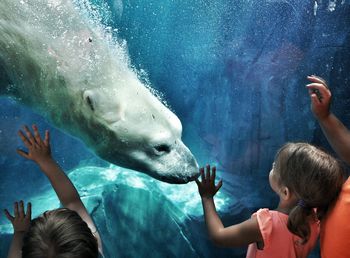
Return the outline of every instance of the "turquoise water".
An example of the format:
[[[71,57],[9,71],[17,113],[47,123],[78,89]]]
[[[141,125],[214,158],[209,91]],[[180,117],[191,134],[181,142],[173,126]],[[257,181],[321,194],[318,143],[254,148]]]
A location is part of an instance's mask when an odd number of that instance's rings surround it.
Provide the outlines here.
[[[237,1],[82,1],[48,1],[50,10],[61,15],[53,19],[39,8],[49,8],[40,1],[32,1],[31,5],[45,23],[26,22],[18,28],[10,17],[26,20],[27,1],[16,1],[11,4],[21,11],[19,16],[1,16],[0,28],[3,34],[26,38],[28,44],[10,44],[11,37],[0,39],[0,65],[1,93],[16,95],[15,99],[1,98],[0,151],[0,202],[2,208],[10,208],[14,200],[22,199],[33,202],[34,217],[46,210],[58,207],[59,203],[45,178],[34,164],[24,160],[14,152],[21,144],[15,132],[24,124],[37,123],[41,129],[51,129],[54,156],[70,176],[95,220],[104,241],[107,257],[199,257],[244,257],[244,249],[218,249],[208,241],[203,221],[201,207],[195,184],[173,185],[156,180],[150,173],[141,173],[111,164],[100,157],[90,139],[100,131],[95,129],[91,135],[67,126],[64,108],[79,102],[69,100],[62,92],[67,86],[75,90],[84,85],[89,89],[95,85],[108,90],[112,81],[118,83],[139,81],[160,99],[164,106],[178,117],[182,124],[182,140],[201,166],[209,163],[218,165],[218,176],[224,180],[224,186],[216,200],[220,214],[228,225],[248,218],[253,211],[261,207],[274,207],[277,201],[268,184],[267,175],[276,150],[286,141],[309,141],[330,149],[310,111],[305,76],[316,73],[328,80],[335,100],[332,108],[346,125],[350,125],[349,114],[350,7],[349,1]],[[7,252],[11,228],[4,216],[0,216],[0,257]],[[44,93],[31,88],[39,81],[44,85],[56,85]],[[10,14],[14,9],[8,10],[6,4],[0,4],[0,14]],[[135,98],[115,96],[126,103],[137,103]],[[50,96],[50,103],[38,105],[42,95]],[[89,45],[91,34],[93,46],[88,52],[84,52]],[[125,83],[125,92],[130,92],[132,87]],[[34,63],[32,70],[25,63]],[[79,120],[76,124],[84,124],[84,120]],[[59,41],[63,36],[69,41]]]

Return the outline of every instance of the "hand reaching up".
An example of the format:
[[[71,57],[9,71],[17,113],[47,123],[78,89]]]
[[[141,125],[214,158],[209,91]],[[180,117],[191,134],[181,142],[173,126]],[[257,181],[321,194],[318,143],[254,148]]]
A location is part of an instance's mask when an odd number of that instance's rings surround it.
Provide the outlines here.
[[[19,149],[18,148],[17,153],[23,157],[34,161],[39,164],[49,159],[51,159],[51,151],[49,139],[49,133],[47,130],[45,133],[45,139],[43,140],[40,135],[38,129],[36,125],[32,125],[34,136],[27,126],[24,126],[24,129],[25,133],[20,130],[18,131],[19,136],[24,144],[28,150],[28,152]]]
[[[325,118],[330,114],[331,94],[330,90],[329,89],[325,80],[321,78],[314,75],[310,76],[308,76],[307,79],[312,82],[306,86],[309,92],[309,94],[311,98],[311,109],[315,116],[318,120],[321,120]]]

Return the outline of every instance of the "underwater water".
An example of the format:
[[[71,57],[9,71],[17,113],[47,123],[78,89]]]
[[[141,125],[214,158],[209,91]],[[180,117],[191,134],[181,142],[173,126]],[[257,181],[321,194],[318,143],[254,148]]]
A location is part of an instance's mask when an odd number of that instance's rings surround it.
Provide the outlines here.
[[[208,1],[80,0],[73,1],[77,17],[68,16],[70,1],[49,0],[50,7],[60,15],[55,26],[63,26],[62,33],[82,38],[92,32],[81,28],[89,27],[103,32],[94,34],[106,39],[107,47],[97,41],[94,47],[104,55],[91,56],[83,62],[71,66],[87,70],[69,72],[69,62],[76,53],[69,53],[70,47],[78,51],[79,45],[66,46],[68,51],[56,53],[55,48],[39,45],[36,52],[59,57],[59,64],[55,64],[44,55],[35,54],[36,66],[52,71],[53,76],[46,81],[66,84],[72,80],[78,85],[96,79],[102,84],[109,81],[111,67],[120,69],[110,78],[133,78],[133,72],[141,82],[152,90],[182,122],[182,140],[192,153],[201,167],[208,163],[218,165],[218,177],[223,178],[223,186],[215,200],[224,224],[229,225],[249,218],[252,212],[262,207],[275,208],[277,200],[268,183],[268,175],[276,150],[286,141],[307,141],[331,150],[310,111],[310,100],[305,88],[307,75],[316,74],[328,80],[333,96],[332,110],[346,125],[350,127],[350,1],[342,0],[303,1],[285,0]],[[149,175],[111,164],[99,157],[88,146],[88,137],[76,138],[74,133],[64,133],[61,129],[69,130],[57,119],[45,116],[49,106],[35,107],[35,103],[18,98],[12,99],[5,96],[1,98],[0,151],[0,208],[11,208],[13,201],[21,199],[33,202],[33,218],[47,210],[59,207],[59,202],[46,179],[35,165],[17,155],[15,149],[22,146],[16,132],[25,124],[37,123],[41,130],[50,129],[54,156],[69,175],[94,219],[102,237],[106,257],[245,257],[245,248],[231,249],[217,248],[208,239],[195,183],[178,185],[162,182]],[[24,64],[10,59],[3,38],[0,42],[0,86],[9,89],[8,85],[20,85],[19,90],[31,93],[32,77],[39,69],[29,72]],[[31,29],[32,22],[26,27],[6,27],[7,18],[1,18],[0,28],[7,28],[10,35],[23,32],[24,37],[32,37],[31,45],[17,45],[16,55],[23,55],[30,46],[33,50],[42,37],[40,28]],[[0,218],[0,257],[5,257],[13,230],[3,214]],[[41,13],[42,1],[16,1],[17,6],[35,5],[35,12]],[[63,108],[72,104],[66,99],[57,97],[53,100]],[[52,20],[49,15],[42,26],[51,27]],[[51,88],[52,95],[60,95],[60,88]],[[45,35],[53,41],[59,36],[52,34]],[[31,63],[34,58],[28,55],[24,61]],[[125,98],[128,103],[137,102],[137,99]],[[56,69],[60,74],[59,81],[55,76]],[[320,257],[316,249],[313,257]],[[0,13],[11,12],[0,8]],[[56,107],[53,113],[62,112]],[[33,92],[34,99],[40,93]]]

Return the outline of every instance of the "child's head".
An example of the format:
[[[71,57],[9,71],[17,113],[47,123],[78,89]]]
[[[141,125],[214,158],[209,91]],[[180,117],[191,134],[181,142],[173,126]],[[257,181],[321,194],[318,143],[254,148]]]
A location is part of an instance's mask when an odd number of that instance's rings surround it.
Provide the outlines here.
[[[29,230],[26,234],[23,241],[22,256],[24,258],[38,258],[42,257],[49,258],[58,257],[63,258],[67,257],[82,258],[94,258],[98,257],[98,245],[96,240],[88,226],[75,211],[67,209],[58,209],[46,212],[32,221]]]
[[[344,172],[339,162],[330,155],[312,145],[305,143],[288,143],[280,148],[276,155],[273,169],[278,185],[287,188],[291,196],[290,200],[293,206],[289,214],[288,225],[288,229],[293,233],[301,237],[305,243],[310,235],[310,219],[315,219],[315,213],[314,208],[316,208],[318,219],[327,211],[328,207],[337,197],[344,181]]]

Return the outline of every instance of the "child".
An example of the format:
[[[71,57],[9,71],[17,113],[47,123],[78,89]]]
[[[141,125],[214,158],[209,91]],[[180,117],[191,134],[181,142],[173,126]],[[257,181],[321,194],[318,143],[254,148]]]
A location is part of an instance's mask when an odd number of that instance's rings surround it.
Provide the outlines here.
[[[336,159],[317,148],[307,143],[286,143],[277,153],[269,177],[271,187],[279,197],[280,201],[276,210],[261,209],[254,213],[251,218],[239,224],[228,227],[224,227],[216,211],[213,197],[222,185],[222,181],[215,185],[216,168],[214,166],[211,172],[208,164],[205,173],[203,168],[200,169],[201,177],[201,182],[197,179],[196,181],[201,198],[206,222],[210,237],[217,245],[229,247],[249,245],[247,254],[247,258],[260,257],[281,257],[285,258],[298,257],[307,257],[317,241],[319,230],[319,222],[329,205],[336,199],[344,180],[344,173]]]
[[[23,257],[37,258],[40,257],[58,257],[60,254],[62,257],[91,258],[98,257],[98,253],[102,254],[102,245],[101,240],[94,223],[81,200],[79,194],[70,180],[51,156],[49,137],[49,132],[45,131],[45,140],[41,139],[37,126],[33,125],[34,136],[30,131],[26,125],[24,128],[26,135],[20,130],[19,135],[24,144],[28,149],[28,153],[21,150],[17,150],[18,154],[37,163],[48,178],[58,197],[64,208],[60,208],[52,211],[47,211],[42,215],[30,222],[31,216],[31,206],[28,202],[27,210],[27,214],[25,214],[23,201],[14,204],[14,217],[5,209],[5,214],[13,225],[14,229],[14,236],[10,248],[8,258]]]
[[[322,220],[320,237],[321,257],[327,258],[350,257],[350,225],[348,221],[350,217],[350,178],[349,176],[344,184],[343,184],[341,192],[334,206],[330,208],[324,219]],[[313,113],[317,119],[328,141],[339,156],[349,165],[350,163],[350,132],[340,120],[330,111],[331,93],[325,80],[319,77],[313,75],[307,77],[311,83],[306,86],[308,88],[311,99],[311,108]]]

